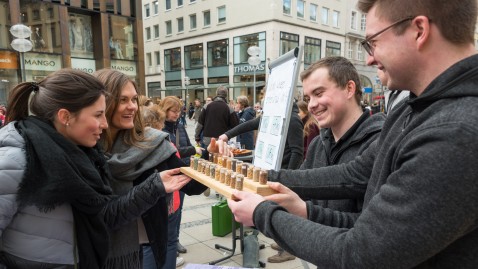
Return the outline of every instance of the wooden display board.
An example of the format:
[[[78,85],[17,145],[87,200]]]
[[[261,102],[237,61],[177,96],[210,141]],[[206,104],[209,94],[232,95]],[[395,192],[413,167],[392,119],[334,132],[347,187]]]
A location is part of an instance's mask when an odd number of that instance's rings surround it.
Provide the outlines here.
[[[223,195],[229,199],[234,199],[232,193],[235,190],[230,187],[211,177],[197,171],[190,167],[181,167],[180,170],[182,173],[205,185]],[[273,190],[267,185],[262,185],[258,182],[255,182],[251,179],[244,177],[243,187],[243,191],[245,191],[259,194],[260,195],[265,196],[277,193],[277,192]]]

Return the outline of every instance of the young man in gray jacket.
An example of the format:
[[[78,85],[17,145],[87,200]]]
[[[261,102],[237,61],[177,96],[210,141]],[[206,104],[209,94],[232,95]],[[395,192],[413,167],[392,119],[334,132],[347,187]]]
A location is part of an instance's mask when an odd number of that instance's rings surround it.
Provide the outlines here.
[[[281,193],[267,199],[281,200],[281,206],[260,196],[244,192],[234,192],[237,201],[228,200],[229,205],[237,220],[246,225],[254,225],[267,236],[272,238],[288,251],[323,268],[478,268],[478,185],[476,181],[478,173],[478,144],[475,139],[478,135],[478,59],[474,45],[474,33],[478,10],[476,0],[421,1],[409,0],[358,0],[359,9],[367,14],[367,39],[361,42],[369,55],[367,64],[376,65],[388,75],[388,87],[394,89],[410,89],[410,100],[402,103],[389,113],[378,141],[374,143],[359,157],[350,163],[321,168],[319,182],[340,180],[346,184],[360,183],[368,180],[362,212],[349,228],[336,228],[324,225],[314,206],[303,202],[297,195],[279,183],[269,184]]]

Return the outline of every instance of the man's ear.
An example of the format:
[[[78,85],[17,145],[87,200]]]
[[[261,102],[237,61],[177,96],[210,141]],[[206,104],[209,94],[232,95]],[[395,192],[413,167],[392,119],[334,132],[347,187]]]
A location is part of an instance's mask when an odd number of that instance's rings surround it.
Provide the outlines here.
[[[349,98],[353,98],[355,94],[356,89],[356,85],[354,81],[353,80],[349,80],[347,83],[346,87],[347,93],[347,97]]]
[[[430,30],[431,24],[430,26],[431,23],[429,18],[425,16],[417,16],[412,22],[412,27],[413,25],[415,32],[416,30],[416,36],[415,38],[419,49],[425,45],[429,39],[431,28]]]
[[[57,113],[57,118],[60,124],[65,125],[69,125],[69,121],[71,117],[70,116],[70,112],[66,109],[60,109]]]

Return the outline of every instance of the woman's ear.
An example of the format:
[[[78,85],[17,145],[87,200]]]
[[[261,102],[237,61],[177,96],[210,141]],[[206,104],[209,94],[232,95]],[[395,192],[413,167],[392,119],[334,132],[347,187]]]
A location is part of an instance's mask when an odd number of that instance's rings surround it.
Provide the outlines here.
[[[69,124],[70,116],[70,112],[66,109],[60,109],[57,113],[57,118],[60,124],[68,126]]]

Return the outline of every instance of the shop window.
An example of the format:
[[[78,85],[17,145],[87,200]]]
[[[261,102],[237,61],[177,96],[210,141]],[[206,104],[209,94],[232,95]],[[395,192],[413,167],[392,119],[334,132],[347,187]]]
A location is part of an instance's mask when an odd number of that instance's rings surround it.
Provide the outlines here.
[[[265,31],[260,33],[256,33],[237,37],[234,37],[234,64],[247,63],[250,56],[247,51],[249,47],[254,46],[258,46],[261,50],[260,56],[261,61],[265,61],[266,42]]]
[[[224,39],[224,40],[215,41],[211,42],[208,42],[208,66],[211,67],[222,66],[226,66],[228,63],[228,39]]]
[[[181,49],[179,48],[172,48],[174,49],[169,49],[164,51],[164,59],[165,71],[180,71],[181,69]]]
[[[283,32],[281,32],[280,37],[280,55],[282,55],[290,51],[291,50],[296,48],[299,44],[299,35]]]
[[[111,58],[113,59],[136,60],[136,56],[137,52],[135,49],[137,45],[136,36],[134,28],[134,20],[126,17],[110,15],[110,31],[111,35],[110,38],[109,43],[111,54]]]
[[[186,46],[184,47],[185,67],[187,69],[203,68],[203,45],[201,44],[194,44],[196,45]]]

